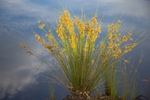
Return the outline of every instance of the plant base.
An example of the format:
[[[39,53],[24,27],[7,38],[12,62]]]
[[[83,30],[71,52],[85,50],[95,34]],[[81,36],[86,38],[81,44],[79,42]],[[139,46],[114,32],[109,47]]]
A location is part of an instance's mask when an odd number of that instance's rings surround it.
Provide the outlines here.
[[[99,96],[101,95],[94,96],[90,96],[89,98],[86,96],[82,95],[78,95],[71,93],[67,95],[66,96],[63,100],[124,100],[120,98],[117,98],[113,99],[112,97],[105,95],[103,95]]]

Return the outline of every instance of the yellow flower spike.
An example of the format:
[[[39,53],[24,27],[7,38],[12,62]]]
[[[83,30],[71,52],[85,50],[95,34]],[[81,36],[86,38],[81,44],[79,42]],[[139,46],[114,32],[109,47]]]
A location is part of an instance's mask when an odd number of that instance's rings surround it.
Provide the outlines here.
[[[57,27],[56,32],[61,39],[64,39],[64,34],[63,34],[65,30],[66,29],[64,29],[62,24],[59,24]]]
[[[115,54],[113,55],[114,59],[117,59],[119,57],[117,56],[119,55]]]
[[[102,31],[101,30],[101,26],[99,24],[98,27],[97,26],[95,30],[97,33],[101,33]]]
[[[111,40],[113,36],[112,32],[111,31],[108,35],[108,39]]]
[[[45,45],[45,49],[46,47],[50,52],[54,54],[55,52],[52,45]]]
[[[123,53],[122,52],[122,51],[119,47],[117,50],[118,55],[119,54]]]
[[[40,20],[36,21],[39,23],[42,21]]]
[[[117,28],[118,30],[120,26],[117,22],[115,25],[116,30]]]
[[[129,61],[124,59],[125,64],[126,63],[129,63]]]
[[[71,36],[70,39],[70,44],[73,50],[74,48],[75,50],[76,45],[75,41],[74,36]]]
[[[123,42],[127,42],[128,39],[126,35],[125,34],[122,38],[122,40]]]
[[[83,48],[84,52],[87,52],[88,50],[87,51],[88,45],[85,45],[84,50]]]
[[[118,23],[121,24],[122,23],[121,20],[118,20]]]
[[[64,16],[69,17],[70,17],[70,14],[68,10],[65,10],[64,12]]]
[[[40,39],[40,42],[44,44],[46,43],[44,39]]]
[[[79,29],[80,34],[84,34],[85,28],[84,24],[83,24],[82,20],[80,20],[76,15],[74,18],[74,22],[77,27],[78,31]]]
[[[60,23],[62,24],[64,21],[63,16],[60,16],[59,19],[60,19],[59,22]]]
[[[117,34],[119,31],[119,29],[116,29]]]
[[[118,40],[117,34],[113,34],[112,40],[113,39],[114,40]]]
[[[44,39],[40,39],[42,38],[37,34],[35,34],[35,36],[37,40],[38,41],[44,44],[46,44],[46,43]]]
[[[85,53],[86,51],[87,53],[89,46],[89,42],[87,40],[86,42],[83,49]]]
[[[92,24],[97,24],[97,20],[94,16],[92,19]]]
[[[134,43],[130,46],[132,46],[133,49],[137,44],[138,43]]]
[[[62,39],[63,39],[63,33],[61,32],[59,32],[58,36]]]
[[[73,22],[71,18],[70,19],[70,14],[68,10],[65,10],[63,15],[61,16],[60,17],[60,21],[59,19],[60,24],[62,24],[69,32],[70,34],[70,28],[72,28],[74,32]],[[72,32],[72,31],[71,30],[71,32]]]
[[[54,38],[52,34],[47,33],[47,34],[44,35],[48,38],[48,39],[52,41],[53,39],[54,41]]]
[[[24,44],[20,43],[19,46],[20,44],[20,48],[26,48],[28,47]]]
[[[40,37],[38,34],[35,34],[35,35],[36,38],[39,42],[41,38]]]
[[[127,46],[125,46],[124,53],[128,53],[128,52],[132,51],[132,50],[137,44],[138,43],[134,43],[132,44],[131,44]]]
[[[92,24],[97,24],[98,23],[97,20],[97,14],[95,14],[93,18],[92,16],[91,23]]]
[[[93,35],[91,39],[92,42],[95,42],[98,36],[97,35]]]
[[[86,23],[85,26],[85,32],[88,32],[90,27],[89,23]]]
[[[43,29],[46,25],[45,24],[42,24],[38,26],[40,27],[38,28]]]
[[[95,32],[94,27],[91,27],[89,31],[89,35],[92,36],[96,33]]]
[[[107,48],[112,49],[114,45],[111,41],[110,43],[109,41],[108,46]]]

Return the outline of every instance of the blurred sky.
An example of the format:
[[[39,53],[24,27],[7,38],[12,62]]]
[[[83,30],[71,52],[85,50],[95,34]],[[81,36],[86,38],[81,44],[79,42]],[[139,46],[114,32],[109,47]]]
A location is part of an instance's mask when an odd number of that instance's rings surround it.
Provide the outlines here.
[[[54,24],[58,17],[58,11],[62,10],[61,6],[64,8],[68,8],[72,13],[79,14],[81,13],[81,8],[90,18],[94,14],[98,5],[98,11],[99,17],[103,16],[103,23],[105,27],[107,23],[111,23],[114,20],[121,19],[125,25],[129,27],[134,26],[135,31],[139,34],[145,33],[143,38],[147,37],[134,51],[136,51],[133,54],[134,58],[138,58],[142,50],[144,53],[144,58],[139,68],[138,87],[138,94],[146,95],[144,96],[150,97],[150,82],[144,82],[141,80],[150,78],[150,44],[149,46],[150,41],[150,37],[148,37],[150,35],[150,0],[0,0],[0,99],[9,100],[25,100],[46,100],[48,97],[48,91],[46,86],[47,82],[43,82],[39,76],[48,70],[48,67],[34,57],[30,57],[24,54],[23,50],[20,49],[18,45],[19,42],[25,43],[31,47],[34,51],[40,55],[47,56],[47,52],[45,52],[41,45],[35,41],[33,32],[42,32],[38,30],[37,23],[37,19],[41,19],[47,23]],[[65,92],[62,92],[63,89],[57,89],[56,87],[56,92],[61,95],[65,95]]]

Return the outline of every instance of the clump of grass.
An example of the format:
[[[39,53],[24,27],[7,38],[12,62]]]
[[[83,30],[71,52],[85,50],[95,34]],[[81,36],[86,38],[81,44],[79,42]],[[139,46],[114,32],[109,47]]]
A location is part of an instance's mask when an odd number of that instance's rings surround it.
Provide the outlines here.
[[[57,26],[56,28],[56,32],[57,36],[54,36],[49,26],[41,22],[41,20],[38,20],[39,28],[45,32],[45,36],[47,37],[48,41],[43,38],[38,34],[35,34],[36,40],[43,44],[45,48],[49,51],[50,55],[57,61],[62,74],[66,77],[60,78],[58,74],[53,75],[57,79],[71,92],[75,93],[78,95],[87,96],[85,97],[90,98],[91,93],[96,90],[98,86],[100,86],[104,83],[105,90],[105,94],[113,97],[114,98],[118,96],[117,91],[117,85],[119,85],[119,81],[117,82],[115,77],[116,77],[118,69],[116,65],[119,61],[123,59],[124,61],[129,62],[123,58],[123,54],[124,55],[132,50],[137,44],[137,42],[132,40],[132,34],[133,33],[129,32],[126,34],[122,34],[122,31],[120,29],[122,23],[119,19],[116,23],[112,23],[108,25],[108,33],[104,38],[100,38],[101,36],[102,31],[101,26],[102,26],[102,22],[97,20],[97,14],[94,15],[91,19],[87,20],[85,16],[81,18],[77,16],[71,17],[69,11],[65,9],[64,13],[60,14]],[[101,41],[96,41],[99,39]]]

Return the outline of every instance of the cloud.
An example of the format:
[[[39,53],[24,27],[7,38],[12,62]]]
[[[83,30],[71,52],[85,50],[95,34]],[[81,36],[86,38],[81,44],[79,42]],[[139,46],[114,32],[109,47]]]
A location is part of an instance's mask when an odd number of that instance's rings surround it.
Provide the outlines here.
[[[72,11],[76,13],[80,13],[82,7],[86,13],[88,14],[92,14],[88,12],[90,11],[96,11],[99,2],[99,13],[100,15],[104,14],[107,19],[108,16],[110,20],[110,17],[121,16],[123,13],[123,19],[129,18],[132,20],[128,21],[126,19],[127,24],[130,24],[131,21],[136,23],[138,20],[138,23],[145,24],[144,27],[144,31],[145,29],[145,27],[149,26],[149,21],[146,20],[150,20],[149,16],[150,16],[149,6],[150,2],[147,0],[93,0],[92,2],[89,0],[79,0],[74,0],[70,1],[66,0],[62,1],[58,1],[46,0],[44,2],[39,0],[16,0],[12,1],[8,0],[2,0],[3,4],[2,8],[6,8],[6,11],[10,14],[8,15],[3,14],[5,15],[2,17],[8,17],[7,19],[9,22],[10,20],[10,25],[6,22],[7,24],[2,25],[2,30],[5,30],[7,34],[9,31],[7,27],[13,27],[11,26],[11,22],[15,21],[14,16],[22,16],[31,17],[28,19],[23,19],[21,17],[17,18],[18,19],[22,19],[21,23],[20,22],[16,22],[16,25],[13,26],[19,26],[20,30],[22,27],[27,28],[31,28],[31,26],[35,27],[37,18],[44,19],[44,21],[51,23],[57,22],[56,21],[58,17],[58,11],[56,10],[60,10],[61,6],[65,8],[69,8],[71,12]],[[14,28],[9,29],[12,30],[10,29],[14,30]],[[0,33],[1,35],[2,33],[2,32]]]
[[[148,20],[150,20],[149,16],[150,16],[149,6],[150,2],[147,0],[93,0],[91,3],[91,0],[75,0],[67,1],[69,0],[59,1],[47,0],[43,1],[37,0],[13,0],[15,1],[9,0],[3,0],[1,1],[2,5],[2,8],[6,8],[4,9],[10,14],[3,17],[8,17],[9,21],[11,17],[18,16],[22,16],[31,17],[32,20],[23,19],[21,20],[24,20],[24,23],[17,23],[17,25],[23,27],[19,24],[26,24],[29,28],[30,22],[33,26],[33,22],[35,25],[36,19],[37,18],[43,19],[47,22],[52,23],[56,21],[58,17],[58,10],[60,10],[62,5],[62,8],[69,8],[70,10],[71,11],[79,13],[81,10],[82,7],[86,13],[88,14],[92,14],[88,12],[90,11],[96,11],[99,2],[99,14],[104,14],[106,18],[107,17],[121,16],[123,13],[123,18],[125,15],[125,18],[132,18],[134,22],[135,21],[139,21],[141,23],[148,23],[147,19]],[[10,23],[15,20],[13,18],[10,22]],[[6,31],[8,31],[7,28]]]
[[[20,14],[18,13],[23,13],[32,16],[42,16],[46,17],[46,16],[50,18],[54,18],[56,15],[55,11],[60,9],[58,7],[62,6],[67,7],[73,10],[77,9],[80,10],[82,9],[80,8],[89,9],[87,10],[92,9],[94,8],[96,11],[96,8],[99,2],[99,7],[107,11],[106,14],[107,15],[122,14],[123,11],[125,11],[125,14],[128,16],[133,16],[137,17],[148,18],[148,15],[150,15],[149,6],[150,2],[147,0],[93,0],[92,2],[89,0],[74,0],[70,1],[64,0],[66,1],[61,1],[57,2],[51,1],[48,2],[48,0],[45,1],[45,5],[42,1],[36,0],[38,1],[32,0],[34,1],[28,0],[6,0],[2,0],[5,6],[9,8],[10,11],[14,12]]]
[[[49,55],[42,46],[42,45],[36,42],[33,36],[33,31],[37,30],[36,29],[35,26],[37,27],[36,19],[35,16],[43,15],[43,19],[48,18],[48,16],[53,16],[52,13],[48,13],[48,9],[50,8],[40,7],[40,6],[33,3],[29,3],[28,5],[28,1],[22,0],[23,1],[19,0],[10,1],[6,0],[7,1],[1,1],[3,4],[0,8],[2,14],[0,16],[0,22],[1,20],[0,27],[0,77],[0,99],[4,98],[6,96],[12,97],[16,95],[19,92],[25,90],[25,88],[31,85],[32,84],[38,84],[36,77],[40,74],[44,72],[46,72],[50,70],[49,66],[47,66],[42,62],[38,59],[34,57],[30,57],[28,56],[19,48],[18,43],[19,42],[27,43],[33,50],[35,52],[41,56],[47,57],[45,56]],[[52,63],[55,67],[56,64],[53,60],[49,58],[47,61]],[[54,21],[55,20],[51,17],[50,21]]]
[[[23,3],[27,0],[6,0],[4,1],[10,4],[16,4]],[[4,0],[2,0],[2,1],[3,1]]]
[[[0,92],[0,99],[3,98],[7,95],[7,96],[12,97],[20,91],[22,91],[27,87],[32,84],[38,84],[37,80],[35,76],[39,74],[49,70],[46,65],[44,65],[41,61],[34,57],[30,57],[26,55],[25,54],[21,48],[19,48],[18,43],[15,42],[16,38],[13,37],[13,38],[7,35],[2,35],[0,38],[0,48],[1,46],[0,55]],[[48,55],[46,51],[42,49],[40,44],[33,43],[31,44],[35,46],[32,48],[37,49],[33,51],[37,52],[39,55],[43,56]],[[51,60],[50,58],[49,62]],[[30,41],[29,39],[28,41]]]
[[[9,1],[11,0],[3,0],[1,1],[3,5],[1,5],[1,7],[6,9],[12,16],[15,15],[22,15],[26,16],[35,17],[35,18],[37,17],[41,17],[45,18],[49,19],[48,18],[52,21],[54,20],[56,14],[54,9],[49,5],[48,4],[42,5],[37,4],[34,2],[32,2],[28,0],[17,0],[11,1],[13,0]]]
[[[111,15],[114,14],[122,14],[123,12],[124,11],[125,11],[125,15],[130,16],[138,17],[142,18],[146,18],[146,19],[150,18],[148,16],[150,15],[149,6],[150,2],[145,0],[105,0],[104,3],[104,8],[108,8],[109,10],[111,7],[111,10],[110,10],[106,13]]]

